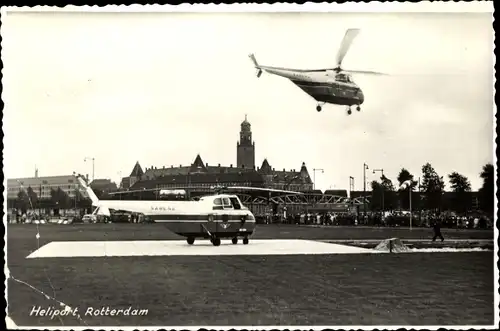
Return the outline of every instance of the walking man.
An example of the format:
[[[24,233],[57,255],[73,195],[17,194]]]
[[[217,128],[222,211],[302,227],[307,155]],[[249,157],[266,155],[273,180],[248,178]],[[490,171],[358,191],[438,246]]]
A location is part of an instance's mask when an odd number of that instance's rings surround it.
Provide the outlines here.
[[[439,237],[443,243],[444,239],[444,238],[441,233],[440,225],[440,221],[437,219],[435,219],[434,222],[433,226],[434,234],[432,241],[434,241]]]

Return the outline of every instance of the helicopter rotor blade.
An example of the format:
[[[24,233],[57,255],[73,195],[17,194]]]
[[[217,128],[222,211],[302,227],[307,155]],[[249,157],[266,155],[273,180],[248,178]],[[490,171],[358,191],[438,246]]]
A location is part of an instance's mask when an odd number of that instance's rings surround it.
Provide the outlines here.
[[[355,37],[359,34],[360,30],[361,29],[348,29],[345,34],[337,54],[337,65],[339,69],[341,65],[341,64]]]
[[[380,76],[386,76],[389,74],[378,72],[372,71],[354,70],[342,70],[343,72],[357,74],[373,75]]]

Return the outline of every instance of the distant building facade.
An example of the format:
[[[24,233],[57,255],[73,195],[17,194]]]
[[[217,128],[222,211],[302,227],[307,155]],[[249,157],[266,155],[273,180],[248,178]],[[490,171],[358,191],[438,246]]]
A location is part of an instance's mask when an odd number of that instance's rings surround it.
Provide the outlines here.
[[[286,190],[302,191],[313,191],[313,184],[304,161],[301,166],[299,171],[282,169],[278,171],[270,165],[267,159],[264,159],[260,167],[255,167],[255,144],[252,139],[251,126],[246,117],[241,124],[239,140],[236,147],[236,166],[211,165],[204,163],[200,155],[196,156],[192,164],[187,166],[151,167],[143,170],[138,161],[134,166],[129,176],[122,179],[121,188],[130,190],[160,188],[209,188],[216,185],[262,187]]]
[[[35,177],[7,179],[7,205],[8,213],[14,212],[23,214],[29,211],[35,211],[40,214],[57,215],[60,209],[64,210],[71,209],[75,210],[80,208],[87,209],[90,207],[90,201],[85,190],[80,184],[76,177],[72,175],[52,176],[38,177],[36,173]]]

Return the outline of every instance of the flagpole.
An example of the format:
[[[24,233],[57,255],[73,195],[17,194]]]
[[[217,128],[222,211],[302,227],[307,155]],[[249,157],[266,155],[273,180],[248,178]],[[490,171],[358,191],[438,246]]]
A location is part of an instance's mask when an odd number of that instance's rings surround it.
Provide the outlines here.
[[[412,187],[410,183],[409,190],[409,201],[410,217],[410,230],[412,230]]]

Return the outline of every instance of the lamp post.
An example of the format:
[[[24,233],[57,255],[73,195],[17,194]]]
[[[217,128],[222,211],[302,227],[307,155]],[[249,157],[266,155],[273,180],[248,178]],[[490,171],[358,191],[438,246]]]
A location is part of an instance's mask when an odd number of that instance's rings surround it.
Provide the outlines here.
[[[314,168],[313,171],[313,190],[315,190],[315,183],[316,183],[315,179],[315,175],[316,171],[321,171],[321,173],[324,173],[324,169],[320,168]]]
[[[353,176],[349,176],[349,200],[351,205],[350,209],[351,207],[351,213],[354,206],[354,200],[352,198],[352,192],[353,192],[355,187],[354,184],[354,178]]]
[[[117,173],[119,176],[118,189],[120,190],[122,187],[122,171],[118,171]]]
[[[353,176],[349,176],[349,190],[350,192],[349,191],[350,195],[353,190],[354,192],[354,178]]]
[[[418,176],[418,204],[419,216],[419,220],[420,226],[422,223],[422,212],[421,214],[422,209],[421,192],[420,176],[419,178]]]
[[[363,218],[367,217],[366,216],[366,170],[370,169],[369,168],[367,164],[365,162],[363,165]]]
[[[87,160],[91,160],[92,162],[92,181],[94,181],[95,177],[94,179],[95,173],[95,158],[93,157],[85,157],[84,160],[85,163]]]
[[[412,230],[412,190],[413,180],[409,179],[409,180],[404,181],[401,185],[399,189],[402,190],[406,189],[407,187],[409,190],[409,200],[410,218],[410,230]]]
[[[385,210],[384,202],[385,198],[385,187],[383,182],[382,183],[382,218],[383,218]],[[374,169],[373,172],[374,175],[377,172],[381,172],[381,180],[383,181],[384,179],[384,170],[382,169]],[[372,198],[373,200],[373,197]]]

